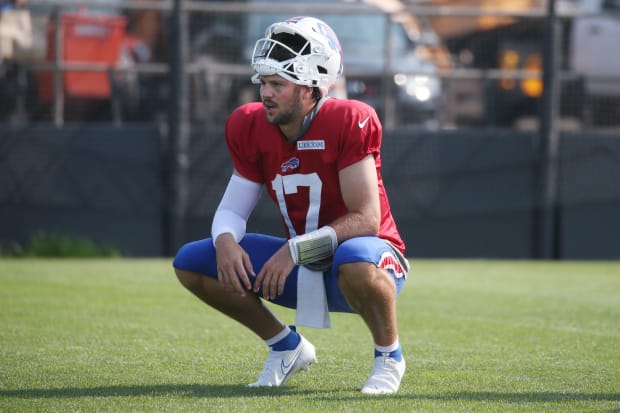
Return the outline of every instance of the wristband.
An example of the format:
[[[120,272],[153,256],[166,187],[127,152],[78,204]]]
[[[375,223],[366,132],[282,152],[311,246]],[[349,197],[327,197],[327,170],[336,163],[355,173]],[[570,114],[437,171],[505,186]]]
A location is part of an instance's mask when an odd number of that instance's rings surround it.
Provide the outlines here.
[[[314,231],[289,239],[288,243],[293,262],[297,265],[302,265],[318,261],[330,257],[334,252],[338,245],[337,236],[335,230],[328,225]]]

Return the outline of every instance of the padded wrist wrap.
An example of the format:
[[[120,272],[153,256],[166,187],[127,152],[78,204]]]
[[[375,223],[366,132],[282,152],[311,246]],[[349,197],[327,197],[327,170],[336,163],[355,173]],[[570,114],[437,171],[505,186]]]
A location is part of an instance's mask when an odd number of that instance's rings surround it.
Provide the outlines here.
[[[302,265],[315,262],[329,257],[333,254],[338,245],[337,237],[334,229],[329,226],[325,226],[314,231],[292,238],[288,241],[291,254],[293,260],[296,265]]]

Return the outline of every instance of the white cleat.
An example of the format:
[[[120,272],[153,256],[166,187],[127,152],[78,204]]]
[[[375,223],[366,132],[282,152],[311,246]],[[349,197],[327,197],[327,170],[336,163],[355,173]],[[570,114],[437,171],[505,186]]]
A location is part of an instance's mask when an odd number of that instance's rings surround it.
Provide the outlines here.
[[[248,385],[250,387],[271,387],[283,385],[292,375],[301,370],[307,371],[310,364],[317,362],[315,347],[308,341],[304,337],[300,335],[301,341],[295,349],[287,351],[275,351],[271,350],[261,373],[257,381]]]
[[[375,359],[373,368],[368,379],[360,391],[365,394],[376,395],[395,394],[398,390],[406,368],[406,363],[403,357],[401,361],[397,361],[393,358],[385,356],[377,356]]]

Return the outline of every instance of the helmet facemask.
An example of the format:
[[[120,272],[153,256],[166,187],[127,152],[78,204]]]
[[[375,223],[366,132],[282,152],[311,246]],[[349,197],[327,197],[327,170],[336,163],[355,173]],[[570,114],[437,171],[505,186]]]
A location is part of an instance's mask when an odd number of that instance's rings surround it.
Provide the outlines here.
[[[298,75],[302,75],[306,70],[304,63],[309,52],[311,44],[298,34],[280,33],[274,35],[270,38],[264,38],[257,41],[254,51],[252,64],[256,72],[255,76],[268,75],[272,75],[277,74],[292,82],[309,86],[319,86],[315,84],[308,84],[301,81]]]

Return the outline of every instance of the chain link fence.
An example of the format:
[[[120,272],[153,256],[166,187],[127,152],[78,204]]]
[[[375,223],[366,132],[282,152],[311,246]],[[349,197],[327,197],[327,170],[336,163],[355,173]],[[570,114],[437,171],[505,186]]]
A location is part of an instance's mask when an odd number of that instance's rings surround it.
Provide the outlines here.
[[[0,121],[13,123],[45,121],[61,125],[67,122],[107,121],[119,123],[152,121],[166,118],[169,109],[171,65],[182,65],[187,80],[188,120],[193,123],[221,123],[235,106],[258,98],[256,85],[251,85],[249,60],[254,43],[269,23],[302,13],[317,16],[332,25],[340,38],[344,52],[345,76],[332,92],[334,96],[364,100],[377,108],[386,128],[419,127],[430,130],[487,127],[537,130],[542,111],[545,24],[548,20],[546,5],[528,1],[525,8],[484,8],[396,2],[374,2],[190,1],[180,2],[185,21],[182,45],[175,44],[171,33],[172,0],[93,0],[83,7],[83,1],[31,0],[16,8],[5,7],[0,22]],[[561,130],[619,129],[620,117],[620,56],[615,52],[620,35],[620,7],[617,2],[605,0],[598,9],[577,7],[575,1],[557,3],[557,66],[551,76],[558,82],[559,96],[554,110]],[[181,47],[185,52],[182,61],[175,61],[171,52]]]

